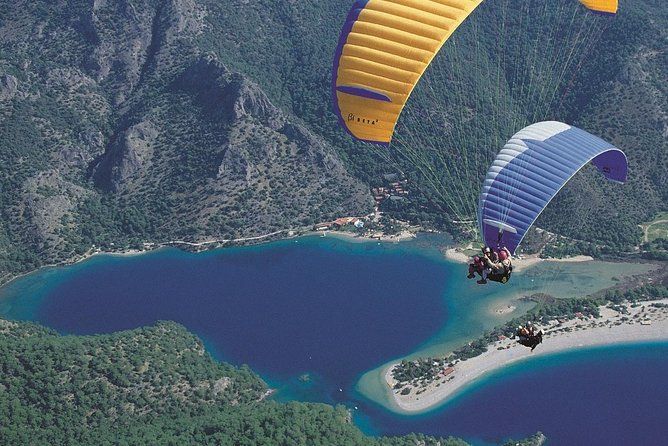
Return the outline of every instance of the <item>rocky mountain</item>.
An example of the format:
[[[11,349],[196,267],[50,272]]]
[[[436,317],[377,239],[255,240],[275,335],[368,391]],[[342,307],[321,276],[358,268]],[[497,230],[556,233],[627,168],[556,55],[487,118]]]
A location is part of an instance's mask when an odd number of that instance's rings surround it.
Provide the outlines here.
[[[93,2],[69,1],[43,5],[3,2],[0,23],[0,92],[3,220],[0,241],[5,252],[0,274],[7,276],[49,262],[58,261],[97,246],[109,248],[178,238],[193,241],[254,236],[277,230],[309,226],[319,220],[368,213],[373,205],[368,186],[352,175],[331,143],[309,129],[299,117],[276,106],[260,86],[246,75],[227,69],[227,59],[207,49],[202,40],[220,38],[210,30],[208,5],[191,0],[122,2],[97,0]]]
[[[450,220],[446,210],[464,194],[472,195],[466,210],[470,213],[486,169],[504,142],[532,118],[566,121],[608,139],[628,153],[632,167],[629,182],[622,188],[603,183],[591,172],[585,172],[563,191],[538,223],[550,231],[585,240],[614,252],[630,250],[641,241],[638,224],[651,218],[668,203],[668,189],[660,172],[668,161],[668,144],[664,133],[668,102],[666,91],[666,7],[661,0],[620,1],[618,16],[585,18],[574,4],[552,2],[549,8],[522,0],[483,3],[469,19],[458,29],[416,89],[407,107],[421,119],[437,121],[438,125],[418,125],[408,143],[393,145],[398,152],[409,146],[423,159],[423,168],[436,172],[438,192],[431,191],[430,183],[421,178],[411,161],[399,160],[414,186],[411,203],[386,209],[398,217],[447,228]],[[225,38],[205,42],[212,50],[233,60],[230,66],[253,77],[277,104],[301,117],[314,130],[337,146],[357,176],[372,184],[388,166],[384,154],[366,144],[355,143],[341,131],[330,111],[329,71],[339,31],[351,2],[259,2],[208,5],[210,27]],[[567,66],[551,108],[525,114],[528,105],[542,104],[526,94],[529,88],[544,89],[538,77],[531,88],[526,82],[513,86],[517,67],[540,72],[542,66],[552,66],[555,72]],[[445,162],[438,162],[426,148],[446,148]],[[405,112],[399,122],[399,129],[416,125]],[[465,173],[459,167],[465,154],[474,169]],[[505,69],[491,77],[485,67],[495,68],[500,65]],[[583,26],[568,27],[575,17],[581,18]],[[549,14],[561,15],[562,22],[556,26]],[[568,64],[568,58],[578,52],[578,62]],[[496,123],[500,117],[508,122],[507,128]],[[601,29],[589,31],[595,21]],[[240,27],[226,25],[230,23],[245,23]],[[454,127],[461,136],[448,131]],[[576,225],[570,222],[576,213]]]
[[[183,218],[194,226],[201,224],[207,226],[197,234],[183,234],[223,238],[259,234],[289,227],[311,225],[317,220],[343,213],[357,215],[368,213],[370,206],[368,188],[350,175],[332,147],[310,132],[305,126],[276,108],[258,86],[240,74],[231,73],[214,55],[208,55],[194,61],[168,85],[160,103],[135,114],[134,119],[114,136],[104,154],[92,164],[92,177],[99,189],[123,196],[124,200],[140,207],[154,191],[172,190],[178,198],[171,211],[180,219],[162,224],[170,233],[178,232]],[[161,185],[167,178],[171,185]],[[165,197],[155,196],[157,202]]]

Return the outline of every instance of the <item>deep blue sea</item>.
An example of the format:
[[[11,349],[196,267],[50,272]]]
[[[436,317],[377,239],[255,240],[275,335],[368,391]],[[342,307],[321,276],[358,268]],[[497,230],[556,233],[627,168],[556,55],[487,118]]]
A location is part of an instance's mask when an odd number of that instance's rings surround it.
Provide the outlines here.
[[[0,313],[5,317],[38,321],[63,333],[86,334],[110,332],[150,324],[158,320],[175,320],[203,338],[208,349],[219,359],[238,364],[248,364],[278,390],[277,400],[294,399],[346,404],[353,410],[357,424],[369,434],[389,435],[413,432],[460,436],[481,445],[544,431],[554,445],[668,444],[668,344],[607,348],[543,357],[489,375],[441,409],[417,416],[399,416],[360,396],[354,387],[361,374],[398,357],[410,354],[444,333],[442,328],[457,325],[473,307],[451,302],[485,297],[466,294],[481,289],[463,282],[462,266],[443,261],[437,250],[430,247],[430,239],[404,244],[351,243],[335,239],[311,237],[259,246],[190,254],[175,250],[163,250],[136,257],[100,256],[70,267],[45,270],[21,279],[0,290]]]

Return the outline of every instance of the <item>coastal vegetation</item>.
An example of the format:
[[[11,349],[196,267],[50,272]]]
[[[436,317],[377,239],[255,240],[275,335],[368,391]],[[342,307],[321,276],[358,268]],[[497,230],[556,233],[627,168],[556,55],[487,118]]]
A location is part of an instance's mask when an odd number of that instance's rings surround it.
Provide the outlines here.
[[[668,238],[656,238],[652,240],[645,243],[641,245],[642,257],[649,260],[668,261]]]
[[[543,433],[539,432],[534,435],[523,440],[513,440],[511,439],[504,443],[504,446],[542,446],[547,441],[547,437]]]
[[[350,411],[344,407],[294,402],[283,404],[268,400],[269,390],[264,382],[246,366],[236,367],[214,361],[205,350],[201,341],[178,324],[163,321],[153,326],[108,335],[86,336],[62,336],[37,324],[0,320],[0,327],[0,444],[20,446],[34,444],[107,445],[129,444],[136,445],[172,444],[185,445],[300,445],[413,446],[417,444],[428,446],[465,446],[467,442],[454,438],[436,438],[415,434],[399,437],[374,438],[363,435],[352,423]]]

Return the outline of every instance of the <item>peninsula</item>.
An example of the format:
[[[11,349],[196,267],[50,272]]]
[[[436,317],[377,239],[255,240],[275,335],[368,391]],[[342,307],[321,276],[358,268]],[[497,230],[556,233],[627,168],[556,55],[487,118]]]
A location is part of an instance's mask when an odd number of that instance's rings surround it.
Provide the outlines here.
[[[387,385],[392,389],[394,402],[403,412],[424,412],[446,402],[462,390],[484,375],[516,362],[536,357],[574,349],[617,344],[668,340],[668,294],[665,286],[643,287],[623,293],[612,293],[607,295],[608,301],[604,303],[594,301],[598,305],[568,314],[554,316],[555,311],[535,325],[544,332],[543,342],[533,352],[518,343],[507,330],[512,330],[511,322],[504,329],[495,331],[483,340],[474,341],[442,358],[424,358],[412,361],[403,361],[389,366],[384,374]],[[581,305],[588,299],[579,299],[577,305]],[[507,334],[501,334],[505,329]]]

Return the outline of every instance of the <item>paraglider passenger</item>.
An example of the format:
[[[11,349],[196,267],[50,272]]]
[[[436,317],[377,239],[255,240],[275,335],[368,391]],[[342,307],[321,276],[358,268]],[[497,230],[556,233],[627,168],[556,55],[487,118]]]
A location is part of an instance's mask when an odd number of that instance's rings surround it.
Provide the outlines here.
[[[484,266],[481,273],[481,280],[476,281],[479,284],[486,284],[488,275],[498,268],[498,257],[496,253],[489,247],[485,247],[483,251],[483,256],[482,261]]]
[[[489,247],[485,247],[483,252],[484,254],[485,260],[486,258],[488,262],[492,264],[497,263],[499,259],[497,253]]]
[[[473,257],[473,262],[469,264],[468,276],[467,277],[468,279],[472,279],[475,277],[475,273],[481,273],[483,268],[482,259],[478,256],[477,255]]]
[[[482,272],[485,266],[484,263],[485,251],[490,248],[482,247],[482,256],[477,255],[472,258],[473,262],[469,264],[469,269],[467,278],[472,279],[474,278],[476,273],[482,276]]]
[[[526,326],[520,325],[517,329],[517,335],[518,339],[517,342],[522,345],[530,348],[532,352],[539,344],[543,342],[543,330],[539,330],[537,334],[534,326],[531,322],[527,322]]]
[[[489,247],[484,247],[483,250],[482,256],[474,256],[473,263],[469,264],[469,273],[467,277],[471,279],[475,277],[475,273],[479,274],[481,278],[477,283],[483,284],[487,283],[486,279],[491,270],[498,259],[493,250]]]
[[[525,326],[519,325],[517,331],[518,343],[524,346],[531,348],[531,352],[542,342],[543,338],[543,329],[539,330],[536,334],[535,327],[532,322],[528,322]]]

